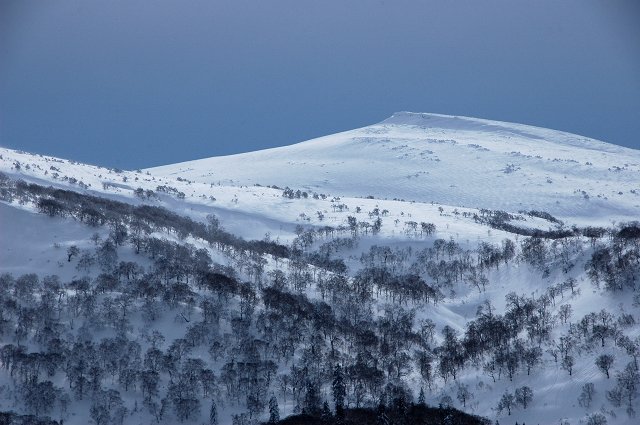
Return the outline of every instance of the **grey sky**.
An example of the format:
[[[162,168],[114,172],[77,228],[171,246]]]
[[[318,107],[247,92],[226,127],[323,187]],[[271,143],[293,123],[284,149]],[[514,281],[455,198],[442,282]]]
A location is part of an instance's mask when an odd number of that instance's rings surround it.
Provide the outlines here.
[[[629,147],[640,148],[640,2],[629,0],[490,0],[458,1],[396,0],[392,1],[218,0],[70,0],[64,1],[0,0],[0,145],[122,168],[136,168],[284,145],[380,121],[398,110],[453,114],[519,122],[573,132]]]

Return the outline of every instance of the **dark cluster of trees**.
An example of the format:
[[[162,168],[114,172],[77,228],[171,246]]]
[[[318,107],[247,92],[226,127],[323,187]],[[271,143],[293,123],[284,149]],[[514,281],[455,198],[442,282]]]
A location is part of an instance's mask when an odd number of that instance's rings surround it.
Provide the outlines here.
[[[156,190],[157,192],[169,194],[174,196],[179,199],[184,199],[185,197],[185,193],[180,191],[175,188],[171,186],[165,185],[159,185],[161,186],[157,186]]]
[[[136,316],[135,307],[142,305],[141,316],[145,317],[146,303],[155,298],[151,294],[138,292],[132,288],[111,288],[107,291],[98,286],[98,280],[84,279],[63,284],[53,275],[40,280],[36,275],[23,275],[16,279],[6,274],[0,277],[1,330],[0,335],[5,343],[0,350],[0,365],[12,379],[27,412],[40,415],[56,414],[65,419],[72,396],[76,400],[89,400],[91,404],[90,415],[95,424],[123,424],[132,407],[126,406],[121,395],[133,391],[141,395],[141,402],[159,422],[171,411],[180,422],[198,416],[202,401],[219,395],[217,376],[204,360],[189,355],[193,350],[217,333],[216,315],[220,309],[210,304],[217,301],[202,300],[201,307],[207,313],[201,322],[191,324],[184,311],[179,314],[186,325],[184,337],[175,340],[162,349],[166,338],[159,332],[143,333],[145,344],[132,339],[132,321]],[[57,387],[52,383],[58,375],[63,375],[68,383],[68,389]],[[163,398],[159,398],[161,385],[168,388]],[[153,322],[146,314],[146,323]],[[95,335],[105,335],[101,340]]]
[[[59,425],[59,422],[52,420],[48,418],[44,418],[38,417],[34,415],[21,415],[14,412],[0,412],[0,424],[5,425]]]
[[[531,388],[526,386],[515,389],[515,393],[505,392],[502,396],[497,406],[497,410],[500,412],[507,411],[508,415],[511,415],[512,408],[521,407],[525,410],[532,401],[533,399],[533,392]]]
[[[177,214],[159,206],[145,205],[134,206],[126,203],[67,190],[27,183],[21,180],[14,181],[4,176],[0,176],[0,194],[4,200],[11,201],[16,200],[22,203],[33,202],[39,211],[50,216],[70,217],[94,227],[109,225],[119,238],[113,240],[117,244],[127,236],[126,230],[130,226],[130,231],[138,235],[155,231],[178,235],[182,239],[191,236],[201,239],[221,249],[246,250],[286,258],[291,254],[289,247],[268,240],[246,241],[226,231],[218,225],[217,219],[213,216],[205,223]]]
[[[16,396],[22,400],[27,413],[65,417],[72,399],[88,400],[92,420],[98,424],[120,424],[142,408],[159,423],[198,420],[207,415],[211,424],[217,423],[218,405],[244,411],[233,418],[235,424],[249,423],[268,412],[271,424],[287,414],[301,414],[279,423],[306,419],[320,423],[357,423],[362,420],[384,423],[483,423],[446,406],[428,409],[406,384],[407,377],[418,375],[428,391],[438,382],[456,383],[457,397],[463,408],[474,394],[458,379],[467,367],[479,368],[494,381],[536,372],[548,357],[572,374],[577,353],[612,344],[624,349],[634,361],[622,372],[613,369],[611,358],[593,356],[599,368],[616,379],[616,387],[607,395],[614,405],[631,407],[637,395],[639,341],[626,336],[624,330],[634,324],[633,316],[614,317],[607,312],[593,313],[574,323],[570,304],[555,305],[576,294],[577,281],[569,278],[534,297],[508,293],[505,310],[499,313],[489,301],[482,305],[462,333],[446,325],[439,331],[430,319],[416,319],[416,309],[427,309],[450,295],[458,283],[485,290],[491,272],[513,261],[525,261],[542,270],[555,263],[568,267],[580,250],[577,236],[548,240],[541,236],[526,238],[518,245],[507,239],[498,244],[482,242],[474,250],[464,249],[454,240],[436,239],[423,249],[372,246],[348,267],[343,254],[355,250],[362,231],[357,221],[342,228],[299,229],[291,247],[271,241],[245,241],[224,231],[213,215],[202,223],[155,206],[136,206],[51,188],[4,180],[0,186],[3,194],[25,202],[33,202],[44,215],[70,217],[94,227],[107,226],[109,235],[91,237],[91,242],[67,248],[63,259],[75,266],[81,276],[65,283],[55,276],[0,275],[0,365],[13,380]],[[599,262],[594,273],[603,273],[601,264],[621,264],[617,260],[638,247],[635,232],[624,228],[611,240],[623,248],[608,262]],[[523,386],[513,394],[505,394],[497,408],[508,412],[517,405],[526,408],[533,402],[533,390]],[[214,249],[226,257],[226,265],[214,264],[209,252]],[[136,261],[121,261],[124,248],[137,254]],[[561,324],[569,329],[556,340],[553,329]],[[295,406],[291,412],[280,412],[278,401]],[[153,231],[171,235],[173,241],[154,237]],[[174,318],[171,333],[165,332],[168,317]],[[54,386],[62,376],[69,388]],[[135,407],[125,403],[125,394],[136,401]],[[436,231],[427,224],[423,232]],[[197,242],[184,242],[189,235]]]
[[[534,217],[541,218],[548,221],[552,223],[555,223],[561,225],[564,223],[549,213],[544,211],[535,210],[531,210],[529,211],[520,211],[520,213],[522,213],[526,214],[531,217]]]
[[[485,418],[466,413],[451,407],[433,407],[412,403],[406,406],[389,406],[381,405],[377,407],[345,409],[343,418],[338,419],[328,411],[324,411],[319,415],[304,414],[292,415],[280,421],[266,422],[266,424],[287,425],[359,425],[363,424],[386,425],[438,425],[445,424],[468,425],[491,425],[491,421]]]
[[[570,237],[583,236],[592,239],[592,242],[607,235],[610,231],[604,228],[588,226],[583,228],[579,228],[575,225],[570,228],[564,227],[563,222],[546,212],[533,210],[520,212],[531,217],[542,218],[558,226],[558,228],[546,230],[518,226],[515,222],[524,220],[523,216],[514,215],[500,210],[495,210],[481,209],[479,214],[473,214],[472,218],[478,223],[484,224],[494,228],[518,235],[548,239],[561,239]]]
[[[634,291],[639,287],[638,276],[640,276],[640,224],[636,223],[620,225],[618,232],[613,233],[607,242],[596,245],[590,259],[585,266],[588,276],[597,287],[603,282],[605,289],[612,291],[621,291],[628,288]]]

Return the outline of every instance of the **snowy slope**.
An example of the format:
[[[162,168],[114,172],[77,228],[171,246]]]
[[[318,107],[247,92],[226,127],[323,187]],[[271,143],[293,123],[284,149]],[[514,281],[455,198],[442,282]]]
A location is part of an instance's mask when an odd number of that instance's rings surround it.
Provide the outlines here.
[[[342,253],[349,266],[357,268],[359,255],[373,244],[420,249],[429,246],[435,238],[452,239],[471,251],[482,241],[499,244],[506,237],[519,241],[519,237],[476,222],[470,217],[480,208],[547,211],[570,224],[610,226],[612,221],[627,221],[640,217],[640,152],[557,131],[477,119],[428,114],[399,113],[378,124],[281,148],[231,156],[205,159],[138,171],[111,170],[61,159],[0,148],[0,171],[11,177],[137,204],[148,202],[200,220],[215,212],[226,230],[249,239],[262,239],[266,233],[286,244],[295,238],[295,226],[345,226],[349,215],[360,221],[371,221],[370,210],[385,210],[380,235],[362,238],[359,248]],[[507,423],[558,423],[564,417],[578,424],[588,412],[606,411],[610,423],[635,424],[621,409],[612,409],[604,394],[614,385],[593,365],[596,354],[616,352],[615,370],[621,370],[628,360],[624,352],[609,345],[579,354],[572,377],[545,353],[542,366],[530,377],[521,372],[511,381],[504,378],[495,383],[480,369],[467,368],[459,380],[471,386],[476,396],[465,410]],[[478,306],[489,299],[502,314],[507,292],[539,297],[548,288],[573,276],[580,291],[576,296],[565,295],[552,310],[556,314],[561,303],[572,303],[574,321],[603,308],[617,315],[621,309],[639,316],[630,296],[608,293],[590,284],[583,267],[593,249],[585,238],[574,255],[575,267],[567,274],[556,268],[546,277],[525,263],[513,262],[489,273],[490,286],[483,294],[462,283],[455,289],[457,296],[448,298],[436,307],[428,305],[417,310],[416,319],[429,318],[436,322],[438,334],[445,324],[463,332],[467,322],[475,317]],[[75,221],[34,214],[32,205],[2,204],[0,208],[0,272],[58,274],[65,280],[76,277],[77,270],[65,260],[65,248],[73,244],[89,249],[92,230]],[[526,385],[534,387],[535,401],[528,410],[517,409],[510,417],[494,410],[502,392]],[[289,199],[282,196],[282,190],[263,186],[275,185],[331,195],[326,198]],[[576,403],[581,388],[586,381],[595,383],[597,390],[593,405],[587,410]],[[435,223],[437,234],[427,238],[407,231],[407,221]],[[436,404],[443,393],[455,398],[455,385],[439,381],[428,395],[428,403]],[[557,226],[552,222],[523,215],[517,225],[545,230]],[[199,242],[221,264],[233,263],[214,249]],[[133,192],[139,188],[155,192],[154,198],[142,199]],[[567,331],[569,325],[557,325],[555,337]],[[9,406],[9,397],[0,394],[0,407]],[[230,423],[229,412],[221,412],[221,423]],[[417,377],[408,378],[416,390],[421,385]],[[81,414],[64,423],[83,423]],[[640,333],[636,325],[626,333],[635,337]],[[128,260],[136,258],[130,250],[120,255]],[[141,413],[136,423],[152,422]],[[162,186],[174,188],[176,192],[157,191]],[[317,299],[318,293],[310,289],[307,296]],[[292,405],[282,405],[283,410],[290,414]],[[175,331],[176,325],[162,323]],[[346,207],[337,211],[336,203]],[[126,401],[133,404],[134,395]]]
[[[303,188],[344,196],[395,198],[424,202],[434,202],[448,205],[507,210],[539,209],[578,223],[597,221],[603,224],[636,216],[640,206],[640,152],[567,133],[523,125],[463,117],[401,112],[377,124],[284,147],[236,155],[204,159],[148,169],[154,175],[185,178],[199,182],[245,185],[260,184]]]
[[[165,207],[201,220],[212,211],[217,215],[226,229],[235,234],[248,239],[262,239],[266,233],[285,242],[290,241],[295,235],[294,231],[297,224],[321,226],[334,226],[347,225],[347,216],[354,216],[360,221],[372,221],[368,213],[375,208],[389,212],[381,218],[383,225],[380,236],[395,240],[406,238],[404,226],[407,221],[432,222],[439,228],[438,235],[443,238],[453,237],[476,241],[482,240],[499,241],[510,234],[495,230],[489,236],[487,226],[476,223],[470,216],[480,212],[475,208],[466,208],[429,202],[417,202],[386,199],[370,199],[349,196],[335,191],[325,198],[289,199],[282,196],[283,190],[260,186],[244,186],[230,182],[216,183],[189,180],[180,176],[155,174],[155,170],[131,171],[110,169],[47,156],[0,148],[0,171],[12,178],[47,186],[52,186],[136,204],[148,203]],[[556,227],[552,222],[523,215],[517,225],[545,230]],[[157,197],[143,200],[133,194],[138,188],[153,191]],[[160,186],[172,188],[185,195],[181,200],[173,193],[164,193],[157,190]],[[335,204],[343,205],[345,210],[336,210]],[[324,188],[318,188],[318,192],[329,194]],[[323,213],[323,219],[319,219],[318,212]]]

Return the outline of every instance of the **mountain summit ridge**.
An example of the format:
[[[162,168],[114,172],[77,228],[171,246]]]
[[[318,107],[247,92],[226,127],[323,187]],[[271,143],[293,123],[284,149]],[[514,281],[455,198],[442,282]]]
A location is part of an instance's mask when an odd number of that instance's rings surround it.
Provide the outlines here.
[[[235,184],[293,186],[344,195],[442,203],[449,205],[517,211],[524,209],[543,209],[564,218],[577,217],[582,223],[596,217],[618,220],[633,217],[640,205],[640,196],[636,195],[640,173],[640,152],[569,133],[537,127],[476,118],[404,111],[396,113],[379,123],[291,145],[241,154],[210,158],[151,168],[149,172],[167,177],[178,177],[212,183],[231,182]]]
[[[488,132],[507,132],[537,140],[551,141],[557,144],[563,144],[612,152],[639,152],[634,149],[575,134],[567,131],[553,129],[527,124],[465,116],[434,113],[399,111],[379,123],[381,125],[411,125],[428,128],[440,128],[454,130],[469,131],[474,130]],[[548,140],[549,135],[556,136],[564,136],[564,140]]]

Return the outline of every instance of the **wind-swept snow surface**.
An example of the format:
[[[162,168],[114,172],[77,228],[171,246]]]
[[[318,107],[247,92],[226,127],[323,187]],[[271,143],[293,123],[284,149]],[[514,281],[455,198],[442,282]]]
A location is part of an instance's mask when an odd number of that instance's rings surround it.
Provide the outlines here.
[[[283,147],[236,155],[203,159],[149,169],[155,175],[187,178],[198,182],[247,185],[259,184],[297,187],[344,196],[373,197],[512,211],[536,209],[545,210],[563,219],[569,218],[581,223],[596,220],[601,222],[636,217],[640,208],[640,152],[568,133],[523,125],[463,117],[421,113],[399,112],[378,124]]]

